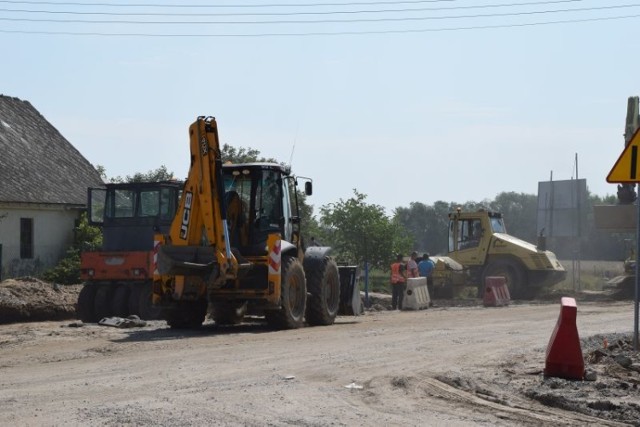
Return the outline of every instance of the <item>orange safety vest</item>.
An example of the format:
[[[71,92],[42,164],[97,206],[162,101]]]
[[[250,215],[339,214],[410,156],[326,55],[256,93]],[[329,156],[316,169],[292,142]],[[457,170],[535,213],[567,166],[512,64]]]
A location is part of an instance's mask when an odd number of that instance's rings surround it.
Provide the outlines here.
[[[399,262],[397,262],[391,265],[391,283],[394,284],[405,283],[405,279],[404,275],[400,272],[400,268],[403,264]]]

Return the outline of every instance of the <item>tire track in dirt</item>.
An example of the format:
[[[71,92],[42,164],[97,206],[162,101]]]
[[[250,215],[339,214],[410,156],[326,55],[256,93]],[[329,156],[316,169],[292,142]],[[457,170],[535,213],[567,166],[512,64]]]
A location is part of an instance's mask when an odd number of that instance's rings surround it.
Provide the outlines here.
[[[511,422],[526,423],[553,426],[560,424],[571,425],[597,424],[603,426],[625,426],[628,424],[608,421],[574,412],[555,410],[545,407],[535,405],[511,395],[509,401],[505,401],[490,392],[483,398],[475,394],[454,387],[435,378],[424,378],[420,381],[419,388],[427,395],[449,401],[455,401],[462,405],[473,407]]]

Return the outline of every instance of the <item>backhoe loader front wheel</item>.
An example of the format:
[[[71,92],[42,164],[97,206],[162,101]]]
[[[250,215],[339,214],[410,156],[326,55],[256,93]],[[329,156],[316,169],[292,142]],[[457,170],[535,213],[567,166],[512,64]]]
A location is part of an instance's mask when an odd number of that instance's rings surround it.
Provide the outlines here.
[[[141,285],[139,297],[139,317],[144,320],[158,320],[162,318],[162,311],[160,308],[153,305],[152,297],[153,295],[152,286],[152,282],[146,282],[142,285]]]
[[[265,313],[266,320],[271,327],[278,329],[293,329],[303,327],[307,296],[306,278],[303,267],[300,261],[296,258],[288,256],[282,256],[282,263],[281,294],[281,308],[278,310],[267,310]]]
[[[490,263],[486,266],[482,275],[482,282],[480,285],[481,294],[484,292],[485,281],[486,277],[495,276],[500,276],[504,277],[511,297],[516,299],[529,298],[529,293],[527,287],[525,271],[516,263],[509,260],[498,260]]]
[[[334,323],[339,308],[340,298],[340,277],[338,267],[335,261],[330,258],[326,257],[320,262],[314,262],[307,271],[307,284],[310,295],[307,302],[306,317],[307,324],[314,326],[323,325],[330,325]]]
[[[212,313],[211,315],[217,325],[236,325],[241,323],[247,311],[247,302],[227,301],[229,302],[220,302],[212,303]]]
[[[201,299],[197,301],[183,301],[178,306],[166,310],[165,317],[168,325],[173,329],[189,329],[200,328],[206,317],[208,303],[206,299]]]

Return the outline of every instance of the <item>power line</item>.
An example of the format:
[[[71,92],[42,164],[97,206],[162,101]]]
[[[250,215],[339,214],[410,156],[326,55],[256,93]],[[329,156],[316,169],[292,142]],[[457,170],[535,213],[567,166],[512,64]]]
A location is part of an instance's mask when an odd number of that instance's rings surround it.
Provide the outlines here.
[[[354,14],[381,13],[407,12],[430,11],[459,10],[481,9],[529,6],[535,6],[555,4],[581,2],[585,0],[549,0],[545,1],[514,3],[508,3],[481,5],[414,8],[392,9],[376,9],[341,11],[288,12],[264,12],[208,13],[187,13],[165,12],[93,12],[71,11],[36,10],[32,9],[16,9],[0,8],[0,12],[30,13],[45,14],[95,16],[185,16],[196,17],[219,16],[280,16],[313,15]]]
[[[472,26],[440,28],[435,28],[404,30],[381,30],[359,31],[321,32],[289,33],[266,33],[244,34],[163,34],[139,33],[115,33],[52,31],[10,30],[6,30],[0,29],[0,33],[19,34],[57,35],[76,36],[122,37],[167,38],[248,38],[271,37],[293,37],[326,36],[361,35],[384,34],[398,34],[421,33],[478,30],[525,27],[594,22],[626,19],[639,18],[640,14],[593,18],[548,21],[527,23]]]
[[[640,4],[626,4],[620,5],[576,8],[534,11],[529,11],[483,14],[411,17],[399,17],[340,19],[302,20],[278,20],[256,21],[151,21],[129,20],[94,20],[72,19],[26,18],[12,18],[0,17],[0,21],[19,22],[73,23],[98,24],[175,25],[260,25],[301,24],[350,23],[367,23],[390,22],[424,21],[437,20],[491,18],[497,18],[562,13],[609,10],[638,7]]]
[[[128,4],[112,3],[105,2],[101,3],[69,2],[35,1],[0,0],[0,3],[34,5],[76,6],[87,7],[125,7],[142,8],[146,7],[163,8],[263,8],[286,7],[316,7],[339,6],[380,5],[405,4],[418,4],[431,3],[454,2],[458,0],[409,0],[391,1],[369,2],[371,1],[355,2],[327,3],[310,3],[284,4],[280,3],[268,4],[225,4],[209,5],[187,4],[158,4],[132,3]]]

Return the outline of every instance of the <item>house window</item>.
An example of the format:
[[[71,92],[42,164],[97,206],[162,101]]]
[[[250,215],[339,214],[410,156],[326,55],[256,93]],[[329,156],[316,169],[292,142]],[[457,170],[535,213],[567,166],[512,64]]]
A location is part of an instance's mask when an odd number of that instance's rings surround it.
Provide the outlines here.
[[[20,218],[20,259],[33,259],[33,218]]]

